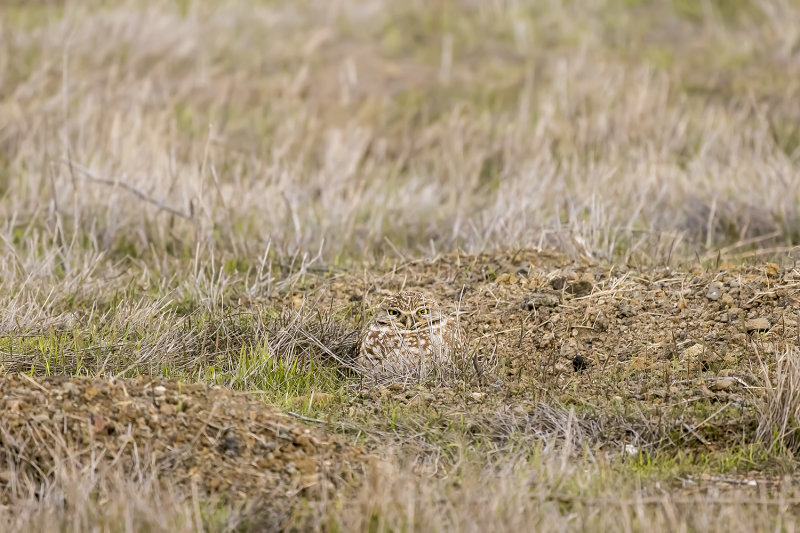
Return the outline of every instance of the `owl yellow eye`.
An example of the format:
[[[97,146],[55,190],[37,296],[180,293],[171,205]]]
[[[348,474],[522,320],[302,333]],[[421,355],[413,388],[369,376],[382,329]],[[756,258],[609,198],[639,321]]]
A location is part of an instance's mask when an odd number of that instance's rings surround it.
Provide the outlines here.
[[[387,312],[389,316],[399,316],[400,314],[401,313],[397,310],[393,309],[389,309]]]
[[[418,315],[423,316],[429,315],[429,310],[427,309],[419,309],[417,312]]]

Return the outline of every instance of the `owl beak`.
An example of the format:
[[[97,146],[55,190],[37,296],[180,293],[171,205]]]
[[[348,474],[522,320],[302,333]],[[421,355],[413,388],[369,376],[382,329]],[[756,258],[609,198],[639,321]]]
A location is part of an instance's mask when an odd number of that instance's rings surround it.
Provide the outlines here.
[[[414,323],[413,319],[410,315],[406,314],[403,318],[403,322],[407,330],[408,329],[412,329]]]

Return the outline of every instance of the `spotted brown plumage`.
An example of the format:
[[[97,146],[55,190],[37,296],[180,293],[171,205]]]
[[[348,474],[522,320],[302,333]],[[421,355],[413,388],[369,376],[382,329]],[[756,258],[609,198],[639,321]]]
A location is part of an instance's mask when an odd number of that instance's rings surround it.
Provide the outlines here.
[[[363,376],[374,379],[378,382],[397,381],[418,381],[435,375],[440,376],[452,374],[465,355],[465,343],[456,315],[444,312],[439,304],[431,297],[419,291],[403,291],[384,300],[372,320],[364,329],[360,341],[356,368]]]

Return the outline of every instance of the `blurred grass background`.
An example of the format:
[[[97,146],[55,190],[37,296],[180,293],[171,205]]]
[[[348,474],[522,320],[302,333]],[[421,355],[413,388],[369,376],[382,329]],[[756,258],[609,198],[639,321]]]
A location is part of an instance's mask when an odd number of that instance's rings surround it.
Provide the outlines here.
[[[741,244],[786,247],[798,244],[800,109],[798,90],[800,7],[797,2],[756,0],[700,1],[595,0],[587,1],[287,2],[220,1],[128,2],[5,2],[0,25],[0,195],[5,246],[28,248],[31,233],[41,234],[41,248],[69,243],[114,258],[194,257],[198,247],[246,264],[268,247],[281,255],[321,252],[325,260],[370,258],[395,248],[417,254],[550,245],[578,255],[662,263]]]

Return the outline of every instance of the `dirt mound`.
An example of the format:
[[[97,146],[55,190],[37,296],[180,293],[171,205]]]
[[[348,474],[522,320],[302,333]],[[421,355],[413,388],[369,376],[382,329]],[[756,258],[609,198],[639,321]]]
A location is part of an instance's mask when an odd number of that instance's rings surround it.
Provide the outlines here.
[[[363,276],[343,275],[319,286],[327,295],[345,307],[359,301],[365,313],[385,296],[402,288],[426,290],[454,308],[458,307],[462,325],[469,334],[473,349],[493,352],[510,367],[559,373],[625,363],[641,366],[644,361],[666,361],[689,374],[735,366],[750,340],[757,336],[767,351],[776,350],[780,339],[797,336],[800,268],[781,268],[774,264],[735,267],[728,264],[714,270],[697,268],[683,272],[660,267],[645,271],[590,263],[572,263],[558,256],[523,253],[508,255],[442,256],[433,261],[417,261],[394,267],[389,272]]]
[[[256,503],[274,524],[280,523],[300,499],[311,500],[322,498],[357,472],[366,458],[360,449],[349,446],[315,428],[310,428],[256,400],[226,389],[146,379],[107,382],[64,378],[34,379],[23,376],[0,377],[0,502],[6,504],[16,496],[23,496],[48,484],[57,468],[72,466],[98,468],[104,464],[118,465],[131,476],[154,470],[160,478],[188,489],[193,485],[207,495],[219,496],[223,501]]]
[[[314,290],[322,293],[319,299],[347,308],[357,307],[366,316],[383,297],[401,289],[422,289],[458,311],[474,353],[497,358],[497,371],[487,392],[497,391],[512,405],[520,400],[555,401],[595,411],[610,403],[616,412],[636,411],[640,419],[660,425],[664,409],[681,410],[673,418],[683,420],[681,427],[646,427],[653,438],[633,437],[636,446],[666,439],[685,445],[688,439],[701,444],[740,435],[744,421],[738,408],[716,413],[718,401],[731,406],[747,405],[762,375],[762,360],[772,361],[798,338],[800,321],[800,268],[773,264],[749,265],[721,264],[712,268],[671,269],[666,267],[642,269],[588,262],[572,262],[562,256],[524,252],[506,254],[444,255],[429,261],[413,261],[360,275],[341,274],[319,282]]]

